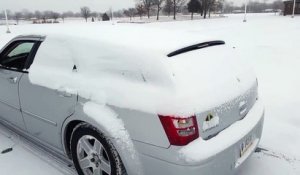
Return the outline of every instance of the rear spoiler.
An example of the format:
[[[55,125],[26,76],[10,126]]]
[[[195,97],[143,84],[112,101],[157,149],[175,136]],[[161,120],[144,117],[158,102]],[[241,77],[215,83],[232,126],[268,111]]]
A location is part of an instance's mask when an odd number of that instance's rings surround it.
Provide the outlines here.
[[[191,51],[200,49],[208,47],[220,45],[224,45],[225,43],[226,42],[219,40],[215,40],[217,41],[213,41],[205,42],[197,44],[183,48],[170,53],[170,54],[166,55],[169,57],[172,57],[177,55]]]

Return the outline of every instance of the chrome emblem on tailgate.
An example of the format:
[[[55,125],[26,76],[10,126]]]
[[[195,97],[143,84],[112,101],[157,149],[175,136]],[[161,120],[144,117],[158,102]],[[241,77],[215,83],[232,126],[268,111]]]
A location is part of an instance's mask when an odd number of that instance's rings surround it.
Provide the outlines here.
[[[241,101],[239,104],[239,108],[240,116],[245,117],[247,113],[248,110],[247,103],[246,101]]]

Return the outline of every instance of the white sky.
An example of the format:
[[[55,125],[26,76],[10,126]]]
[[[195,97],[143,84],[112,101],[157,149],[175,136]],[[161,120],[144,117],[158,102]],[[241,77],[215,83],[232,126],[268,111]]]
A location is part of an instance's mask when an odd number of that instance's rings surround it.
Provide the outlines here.
[[[243,4],[245,3],[245,0],[224,0],[229,2],[230,2],[230,1],[235,3],[236,4],[240,4],[238,5]],[[249,2],[250,1],[254,2],[252,1],[257,1],[262,2],[271,3],[275,1],[276,0],[247,0]]]
[[[62,12],[63,11],[67,11],[72,10],[70,11],[78,12],[80,11],[80,7],[84,6],[88,6],[93,11],[106,11],[111,7],[116,10],[125,8],[132,7],[134,6],[135,0],[0,0],[0,11],[4,10],[4,8],[9,9],[13,11],[16,11],[24,9],[33,10],[50,10]]]
[[[51,10],[61,12],[70,10],[75,12],[79,11],[80,7],[84,6],[88,6],[93,11],[106,11],[111,7],[115,10],[131,7],[134,7],[134,2],[135,4],[136,0],[0,0],[0,11],[4,10],[4,8],[9,9],[13,11],[18,11],[24,9],[33,10],[31,11],[38,10]],[[242,4],[245,0],[228,0],[226,1],[231,1],[238,5]],[[271,2],[275,0],[273,0],[265,0],[267,2]],[[257,0],[263,2],[264,0]]]

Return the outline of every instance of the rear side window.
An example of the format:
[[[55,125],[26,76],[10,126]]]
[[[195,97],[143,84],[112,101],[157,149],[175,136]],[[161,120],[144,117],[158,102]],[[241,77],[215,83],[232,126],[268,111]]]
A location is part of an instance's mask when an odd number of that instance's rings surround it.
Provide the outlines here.
[[[29,42],[27,43],[22,43],[18,45],[17,46],[16,48],[11,51],[8,55],[8,57],[13,58],[11,57],[16,57],[24,55],[28,55],[32,49],[34,44],[35,43],[31,43]]]
[[[18,41],[9,45],[4,51],[1,55],[0,62],[0,66],[5,68],[12,69],[22,70],[25,68],[27,60],[34,48],[35,44],[35,42],[33,41]]]

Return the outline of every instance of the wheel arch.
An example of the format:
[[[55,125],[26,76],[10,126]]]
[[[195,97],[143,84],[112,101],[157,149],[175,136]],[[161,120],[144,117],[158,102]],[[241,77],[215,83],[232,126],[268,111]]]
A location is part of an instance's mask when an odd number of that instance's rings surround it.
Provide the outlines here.
[[[66,126],[63,133],[64,133],[63,136],[63,144],[64,150],[69,159],[72,159],[71,155],[70,146],[71,143],[70,143],[73,130],[80,124],[84,122],[80,120],[72,120],[74,121],[70,121]]]
[[[95,128],[100,132],[104,134],[104,136],[110,139],[113,145],[117,151],[121,159],[128,174],[131,174],[137,172],[137,170],[141,172],[142,168],[140,164],[136,164],[126,160],[131,157],[131,152],[126,151],[123,147],[112,135],[114,134],[110,131],[106,129],[107,127],[102,126],[99,122],[91,117],[87,116],[84,112],[82,106],[81,109],[79,104],[73,115],[66,119],[62,127],[62,141],[64,152],[68,157],[71,161],[72,159],[70,149],[70,141],[73,130],[79,125],[83,123],[89,124],[90,125]]]
[[[90,125],[93,127],[97,128],[98,131],[104,134],[105,137],[113,139],[112,134],[108,131],[100,124],[95,120],[92,118],[87,116],[82,112],[80,113],[74,114],[70,117],[66,119],[62,127],[62,145],[65,153],[69,159],[71,159],[70,148],[71,135],[72,135],[74,129],[79,125],[83,123],[85,123]]]
[[[69,159],[72,159],[70,149],[70,143],[72,134],[74,129],[79,125],[83,123],[91,125],[93,127],[97,128],[97,130],[105,135],[105,137],[112,138],[109,133],[109,132],[105,130],[102,126],[95,121],[89,118],[85,117],[87,119],[78,118],[73,116],[73,117],[68,118],[64,123],[63,127],[62,128],[62,140],[63,148],[65,153]]]

